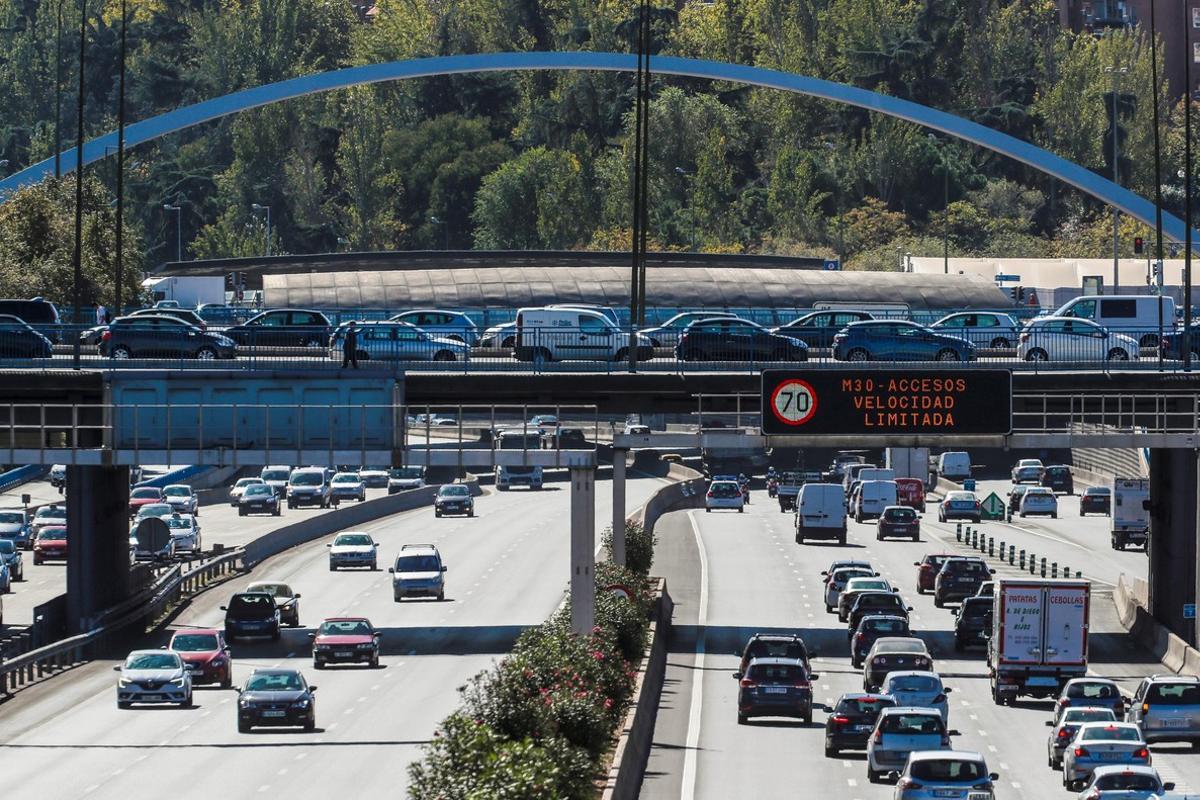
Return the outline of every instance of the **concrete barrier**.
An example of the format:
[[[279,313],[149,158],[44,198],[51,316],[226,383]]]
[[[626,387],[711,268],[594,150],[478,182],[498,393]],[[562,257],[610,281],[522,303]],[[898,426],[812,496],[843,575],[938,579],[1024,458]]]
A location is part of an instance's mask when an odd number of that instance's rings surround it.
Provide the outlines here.
[[[1138,592],[1141,588],[1135,580],[1131,586],[1123,574],[1119,578],[1113,597],[1120,622],[1134,640],[1150,651],[1153,656],[1174,673],[1200,674],[1188,671],[1188,663],[1200,664],[1200,653],[1190,647],[1186,643],[1155,620],[1139,600]]]

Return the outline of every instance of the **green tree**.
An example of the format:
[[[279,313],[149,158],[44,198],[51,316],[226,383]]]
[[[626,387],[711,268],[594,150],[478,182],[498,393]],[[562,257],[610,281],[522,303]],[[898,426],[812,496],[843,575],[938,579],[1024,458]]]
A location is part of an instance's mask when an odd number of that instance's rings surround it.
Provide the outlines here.
[[[476,246],[483,249],[567,249],[582,241],[588,232],[585,191],[582,167],[577,157],[568,152],[538,147],[524,152],[486,177],[476,198],[474,214]]]

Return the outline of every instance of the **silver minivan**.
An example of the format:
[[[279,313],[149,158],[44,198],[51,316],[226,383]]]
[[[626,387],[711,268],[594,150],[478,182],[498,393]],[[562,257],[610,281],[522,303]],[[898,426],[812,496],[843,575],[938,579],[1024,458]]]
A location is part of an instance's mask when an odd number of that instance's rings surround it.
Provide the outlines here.
[[[999,349],[1007,349],[1015,346],[1019,338],[1020,324],[1008,314],[991,312],[960,312],[948,315],[929,326],[934,332],[955,336],[966,339],[979,347]]]
[[[1200,676],[1155,675],[1142,680],[1125,715],[1126,722],[1139,724],[1146,742],[1200,742]]]

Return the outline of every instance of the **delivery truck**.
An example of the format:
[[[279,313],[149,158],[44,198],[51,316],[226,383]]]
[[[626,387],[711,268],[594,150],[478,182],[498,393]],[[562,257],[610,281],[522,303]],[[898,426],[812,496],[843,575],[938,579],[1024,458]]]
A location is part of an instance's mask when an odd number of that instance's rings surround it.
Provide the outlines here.
[[[1111,548],[1122,551],[1129,545],[1146,547],[1149,539],[1150,515],[1149,509],[1150,493],[1150,483],[1148,479],[1140,478],[1115,478],[1112,485],[1111,520]]]
[[[172,276],[168,277],[153,277],[145,279],[142,284],[143,291],[151,305],[166,301],[178,302],[178,307],[193,309],[205,304],[222,304],[226,303],[225,280],[222,276]]]
[[[1090,582],[1081,580],[1049,580],[1001,579],[994,592],[992,628],[988,643],[988,665],[993,699],[996,704],[1013,704],[1020,695],[1042,698],[1057,696],[1069,679],[1085,676],[1087,671],[1090,594]]]
[[[916,478],[921,480],[923,484],[927,484],[929,480],[930,469],[929,460],[930,453],[928,448],[886,448],[885,455],[885,466],[893,471],[896,478]]]

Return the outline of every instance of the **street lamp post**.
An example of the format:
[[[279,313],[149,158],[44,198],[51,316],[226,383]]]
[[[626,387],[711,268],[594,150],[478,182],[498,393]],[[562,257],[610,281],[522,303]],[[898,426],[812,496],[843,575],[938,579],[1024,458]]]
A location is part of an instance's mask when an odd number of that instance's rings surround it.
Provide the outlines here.
[[[85,89],[87,18],[88,3],[84,0],[80,5],[77,124],[75,183],[75,238],[73,256],[73,285],[72,300],[74,308],[73,322],[77,325],[82,325],[82,251],[83,229],[83,182],[84,162],[83,153],[85,130]],[[81,369],[81,344],[79,338],[75,337],[73,357],[73,369]]]
[[[442,227],[443,233],[444,251],[449,251],[449,242],[448,221],[442,220],[435,216],[431,216],[430,219],[431,224]]]
[[[251,209],[255,212],[265,212],[266,230],[264,248],[265,256],[269,257],[271,254],[271,207],[268,205],[262,205],[254,202]]]
[[[118,133],[117,156],[115,248],[115,287],[114,310],[118,316],[121,312],[122,305],[123,261],[123,218],[125,155],[125,104],[126,76],[127,36],[127,0],[121,0],[121,20],[119,64],[118,109]]]
[[[836,203],[838,211],[838,247],[839,263],[842,269],[845,269],[844,220],[843,201],[840,171],[837,170],[835,165],[836,199]],[[830,153],[832,158],[836,158],[836,147],[832,142],[826,141],[825,146]]]
[[[171,204],[164,204],[163,209],[168,212],[177,214],[177,263],[182,262],[181,249],[181,205]]]
[[[56,55],[55,119],[54,132],[55,140],[53,148],[54,152],[55,178],[61,178],[61,145],[62,141],[61,132],[62,82],[62,66],[63,0],[59,0],[57,7]]]
[[[689,171],[682,167],[677,166],[674,170],[676,174],[690,179],[690,187],[689,216],[691,225],[690,246],[690,251],[694,252],[696,248],[696,219],[695,196],[695,178],[694,173]]]
[[[1192,365],[1191,348],[1192,322],[1192,226],[1193,222],[1192,205],[1192,106],[1194,99],[1194,89],[1191,76],[1191,65],[1193,61],[1188,3],[1181,4],[1184,17],[1185,59],[1184,57],[1185,93],[1184,97],[1185,121],[1184,143],[1185,147],[1184,171],[1185,211],[1185,259],[1183,279],[1184,325],[1181,339],[1184,371],[1190,371]]]
[[[1112,164],[1113,182],[1119,185],[1119,147],[1118,124],[1118,96],[1120,76],[1128,73],[1128,67],[1106,67],[1105,72],[1112,75],[1112,98],[1111,119],[1112,141]],[[1112,210],[1113,216],[1112,236],[1113,248],[1113,294],[1119,294],[1119,210],[1115,205]]]
[[[935,135],[928,134],[929,140],[933,143],[938,155],[939,166],[943,174],[944,199],[942,228],[944,273],[949,275],[948,256],[949,215],[948,217],[949,191],[948,170],[944,153],[939,141]]]

